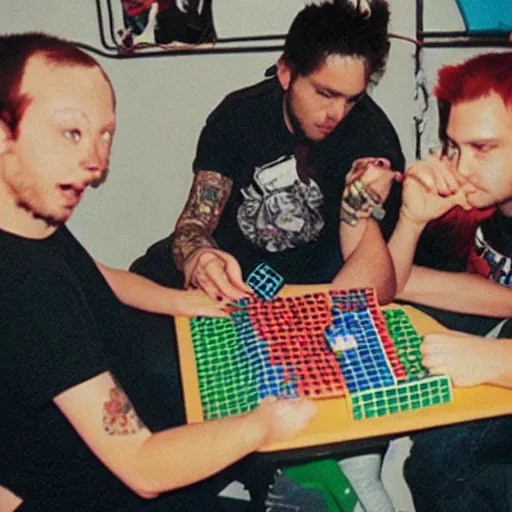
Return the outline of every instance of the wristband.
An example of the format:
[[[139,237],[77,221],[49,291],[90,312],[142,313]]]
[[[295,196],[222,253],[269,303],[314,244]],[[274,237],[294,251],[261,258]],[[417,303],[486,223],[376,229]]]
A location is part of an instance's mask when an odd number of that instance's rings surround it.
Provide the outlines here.
[[[383,206],[372,198],[372,194],[367,191],[364,184],[361,180],[356,180],[343,190],[340,214],[340,220],[345,222],[352,226],[356,225],[359,219],[372,217],[377,220],[382,220],[386,213]]]

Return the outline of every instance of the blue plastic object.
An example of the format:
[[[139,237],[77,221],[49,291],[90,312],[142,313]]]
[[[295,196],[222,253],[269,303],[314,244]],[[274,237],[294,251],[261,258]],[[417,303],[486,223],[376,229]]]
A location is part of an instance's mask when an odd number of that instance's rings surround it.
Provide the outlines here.
[[[503,33],[507,34],[512,32],[512,0],[456,0],[464,20],[466,27],[467,33]]]
[[[279,291],[284,285],[284,278],[268,265],[265,263],[260,263],[249,275],[246,282],[254,290],[258,297],[264,300],[270,300],[276,296]]]

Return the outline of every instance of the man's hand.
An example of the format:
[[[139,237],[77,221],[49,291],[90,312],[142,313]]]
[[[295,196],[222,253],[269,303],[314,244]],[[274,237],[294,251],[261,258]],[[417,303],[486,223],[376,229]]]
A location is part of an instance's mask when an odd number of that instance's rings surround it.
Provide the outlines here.
[[[448,333],[432,333],[425,336],[420,348],[422,355],[422,364],[433,373],[446,374],[450,376],[454,385],[464,387],[494,382],[501,377],[501,367],[504,363],[495,349],[505,340],[489,339],[453,331]]]
[[[260,406],[249,414],[255,414],[264,426],[267,432],[264,443],[265,444],[286,440],[293,437],[307,425],[316,413],[317,409],[316,405],[312,400],[303,398],[293,399],[277,399],[274,397],[270,397],[261,402]]]
[[[351,184],[357,180],[361,180],[371,196],[373,200],[380,204],[386,201],[394,181],[400,182],[403,177],[402,173],[391,169],[391,162],[387,159],[382,157],[378,158],[370,157],[357,159],[353,162],[352,167],[347,175],[346,180],[347,185]]]
[[[358,159],[353,162],[352,167],[346,177],[346,184],[342,195],[341,214],[341,219],[354,226],[360,219],[372,216],[379,220],[386,214],[382,206],[388,196],[394,181],[401,181],[403,177],[400,172],[392,170],[389,160],[382,158],[367,157]]]
[[[210,297],[218,301],[233,301],[253,294],[252,289],[243,281],[241,269],[239,264],[235,258],[227,252],[217,249],[204,248],[197,251],[186,261],[184,270],[186,286],[190,286],[202,290]]]
[[[431,155],[424,160],[416,162],[406,171],[404,181],[401,214],[409,220],[421,225],[426,224],[431,220],[439,217],[455,206],[458,205],[467,210],[471,209],[466,198],[466,194],[473,189],[472,185],[457,179],[454,172],[449,169],[444,159]]]

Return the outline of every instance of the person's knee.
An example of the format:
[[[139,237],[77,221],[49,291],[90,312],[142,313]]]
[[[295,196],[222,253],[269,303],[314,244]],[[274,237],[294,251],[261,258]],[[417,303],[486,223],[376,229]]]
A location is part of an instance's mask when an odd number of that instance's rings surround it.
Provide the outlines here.
[[[498,463],[509,462],[511,455],[510,431],[512,422],[510,417],[503,417],[494,419],[477,421],[435,429],[420,434],[414,437],[410,455],[404,465],[404,476],[409,485],[416,488],[430,485],[442,487],[452,486],[469,480],[488,466]]]
[[[435,487],[442,487],[449,484],[449,482],[453,476],[449,468],[453,466],[454,460],[451,464],[447,464],[447,459],[451,457],[451,453],[449,449],[447,451],[448,436],[444,439],[441,437],[439,432],[433,431],[423,433],[414,437],[410,453],[403,466],[403,475],[409,487],[413,493],[427,492]],[[464,457],[464,453],[460,453],[460,458]]]

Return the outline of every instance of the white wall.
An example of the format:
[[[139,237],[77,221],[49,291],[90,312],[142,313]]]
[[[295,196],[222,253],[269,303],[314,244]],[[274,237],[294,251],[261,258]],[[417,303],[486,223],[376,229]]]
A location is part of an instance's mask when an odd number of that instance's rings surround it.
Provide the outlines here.
[[[191,180],[191,165],[199,132],[209,111],[231,90],[260,80],[265,69],[277,59],[278,52],[272,53],[176,56],[157,58],[116,60],[102,57],[97,57],[112,79],[118,98],[118,128],[111,161],[111,171],[108,181],[101,189],[89,191],[70,223],[71,228],[96,258],[109,265],[126,267],[153,242],[169,233],[185,201]],[[52,0],[0,0],[0,33],[39,30],[100,47],[95,4],[93,0],[72,1]],[[388,70],[374,94],[397,128],[407,158],[410,162],[414,158],[413,93],[414,45],[408,42],[393,40]],[[285,33],[295,12],[304,4],[304,0],[213,0],[217,29],[222,37],[281,32]],[[415,10],[413,0],[390,0],[392,15],[392,32],[414,37]],[[453,0],[430,0],[430,4],[437,7],[430,12],[446,23],[446,14],[454,16]],[[111,1],[118,6],[118,0]]]

